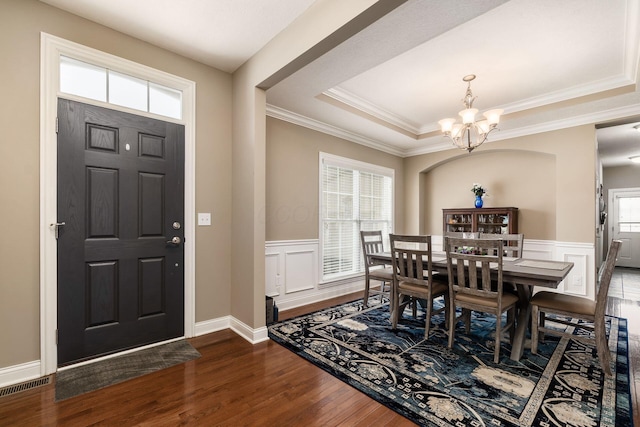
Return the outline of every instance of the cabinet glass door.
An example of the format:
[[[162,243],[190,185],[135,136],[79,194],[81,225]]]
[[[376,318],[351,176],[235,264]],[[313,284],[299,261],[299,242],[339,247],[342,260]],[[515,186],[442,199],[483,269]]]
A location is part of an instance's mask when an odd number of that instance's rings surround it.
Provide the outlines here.
[[[472,232],[472,214],[447,214],[447,232]]]
[[[507,234],[509,229],[509,216],[506,214],[478,214],[478,231],[483,233],[502,234]]]

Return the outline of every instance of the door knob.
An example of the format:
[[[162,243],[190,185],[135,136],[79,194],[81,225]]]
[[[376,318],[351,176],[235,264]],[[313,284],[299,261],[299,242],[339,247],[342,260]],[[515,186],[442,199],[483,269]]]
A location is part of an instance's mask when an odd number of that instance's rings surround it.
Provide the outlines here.
[[[168,244],[172,244],[177,245],[181,243],[181,238],[177,236],[174,236],[172,239],[167,241]]]

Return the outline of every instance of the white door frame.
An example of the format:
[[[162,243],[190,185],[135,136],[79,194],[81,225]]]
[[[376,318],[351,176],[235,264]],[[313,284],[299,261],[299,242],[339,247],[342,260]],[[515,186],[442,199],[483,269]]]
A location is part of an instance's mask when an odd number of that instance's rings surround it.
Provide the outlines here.
[[[40,107],[40,356],[40,370],[42,376],[55,372],[57,368],[57,244],[51,224],[57,222],[57,136],[56,131],[57,101],[59,94],[59,56],[64,55],[171,87],[182,91],[183,119],[178,120],[65,94],[65,98],[148,117],[183,124],[185,128],[185,191],[184,294],[185,298],[184,321],[185,337],[193,337],[195,329],[195,125],[195,82],[191,81],[41,32]]]
[[[616,196],[627,194],[640,194],[640,187],[636,187],[632,188],[616,188],[608,190],[608,201],[609,205],[607,211],[608,243],[609,247],[614,236],[614,228],[617,222],[616,213],[616,201],[615,203]],[[640,238],[640,235],[637,236]]]

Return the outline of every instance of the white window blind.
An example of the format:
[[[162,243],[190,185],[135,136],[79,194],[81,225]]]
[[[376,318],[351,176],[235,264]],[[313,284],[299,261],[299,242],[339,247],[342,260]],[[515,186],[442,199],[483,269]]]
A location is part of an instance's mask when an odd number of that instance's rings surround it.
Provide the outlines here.
[[[388,234],[393,230],[393,170],[334,156],[321,154],[321,231],[322,281],[328,281],[363,273],[364,267],[359,230],[381,230],[386,241],[384,246],[388,249]]]

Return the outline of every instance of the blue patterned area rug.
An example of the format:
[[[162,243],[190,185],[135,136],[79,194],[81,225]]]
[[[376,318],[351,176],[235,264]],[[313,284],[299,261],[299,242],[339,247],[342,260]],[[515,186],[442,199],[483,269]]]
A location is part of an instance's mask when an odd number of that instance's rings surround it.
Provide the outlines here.
[[[494,339],[490,335],[494,325],[492,316],[473,315],[471,334],[465,335],[462,323],[458,324],[454,349],[448,349],[446,331],[443,327],[443,318],[434,318],[435,327],[429,340],[424,340],[424,317],[413,319],[409,309],[395,332],[391,329],[387,302],[366,309],[360,300],[277,323],[269,327],[270,338],[414,422],[426,426],[556,426],[589,427],[632,426],[629,382],[627,326],[626,319],[608,318],[613,363],[613,378],[606,377],[600,368],[594,348],[569,339],[548,336],[535,356],[527,349],[519,363],[509,359],[510,349],[508,341],[502,343],[500,364],[493,364]]]

